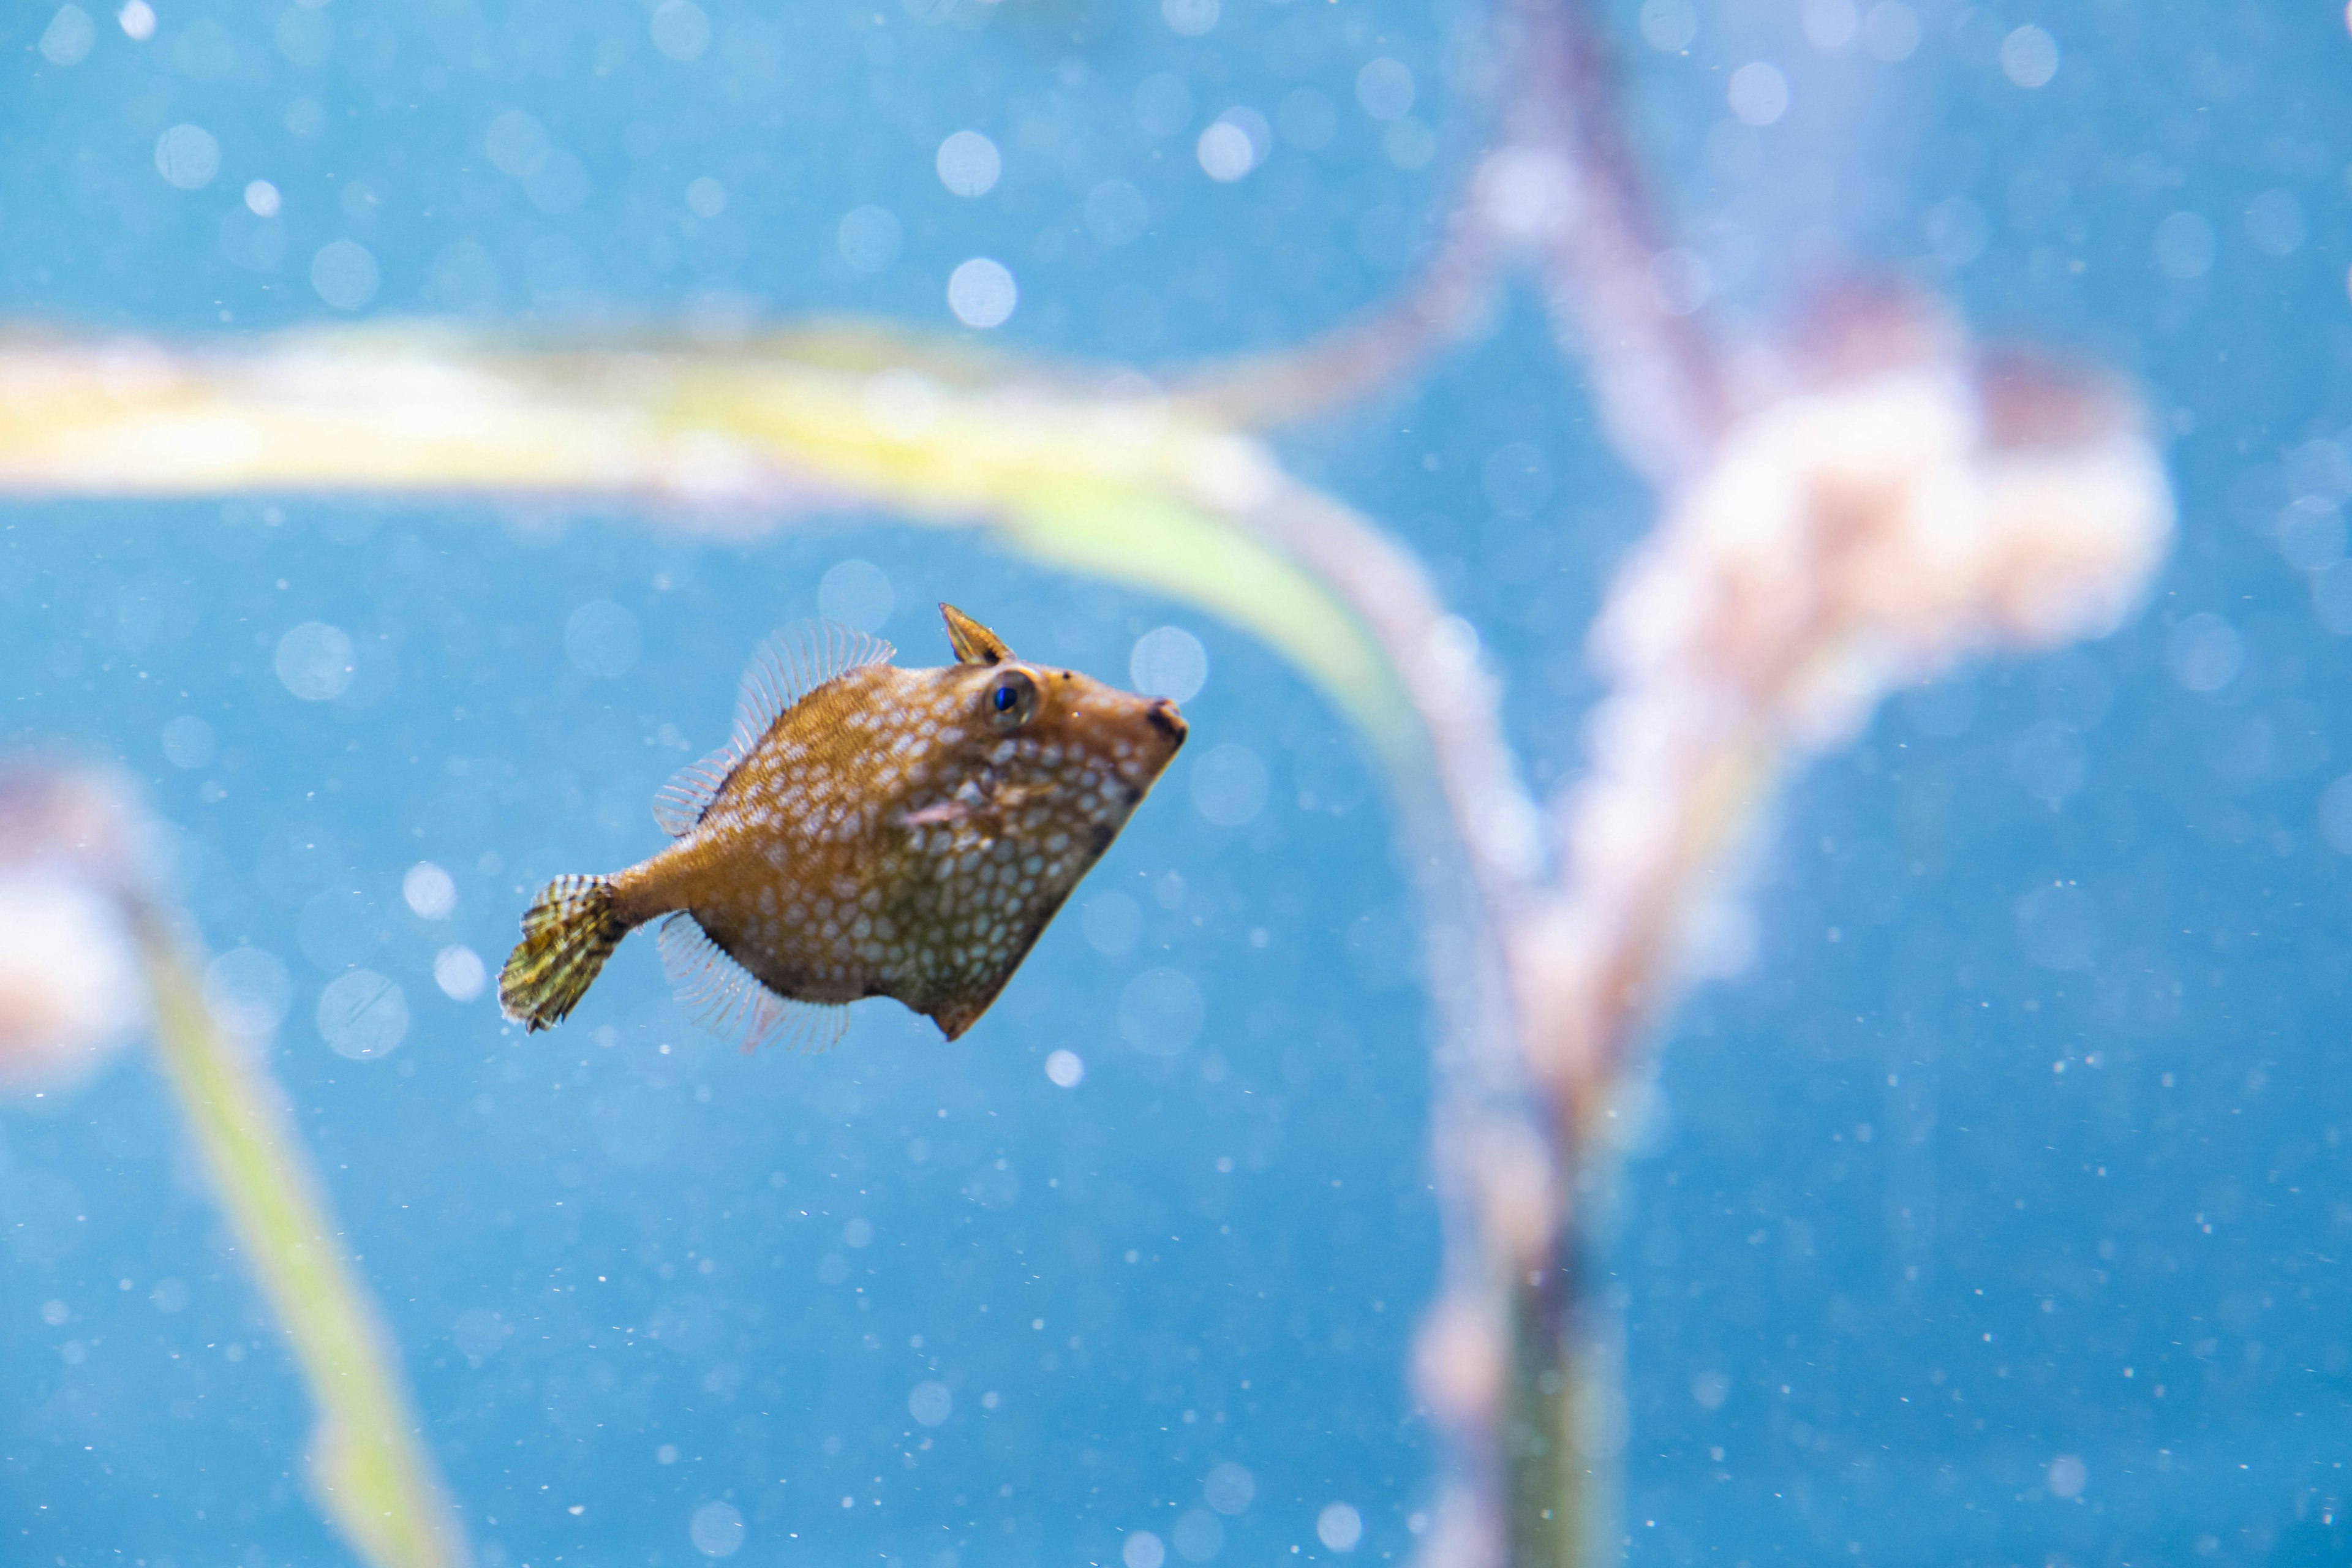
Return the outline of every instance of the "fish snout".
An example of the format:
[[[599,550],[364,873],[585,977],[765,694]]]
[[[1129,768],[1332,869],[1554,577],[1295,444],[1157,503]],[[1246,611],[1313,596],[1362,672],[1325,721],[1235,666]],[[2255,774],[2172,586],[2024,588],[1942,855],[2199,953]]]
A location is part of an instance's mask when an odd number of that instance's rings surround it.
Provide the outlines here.
[[[1168,742],[1171,752],[1181,745],[1188,733],[1188,725],[1172,701],[1165,698],[1153,700],[1149,707],[1146,715],[1148,721]]]

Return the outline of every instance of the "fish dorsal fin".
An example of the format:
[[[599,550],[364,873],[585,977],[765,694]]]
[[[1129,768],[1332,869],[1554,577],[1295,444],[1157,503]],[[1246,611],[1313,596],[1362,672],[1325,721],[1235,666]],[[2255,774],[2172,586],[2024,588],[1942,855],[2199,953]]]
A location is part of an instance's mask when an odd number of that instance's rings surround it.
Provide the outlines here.
[[[967,665],[992,666],[1013,658],[1013,652],[996,634],[951,605],[941,603],[940,606],[952,647],[960,663]]]
[[[772,635],[761,644],[740,682],[732,741],[739,757],[763,738],[777,720],[813,689],[851,670],[890,661],[896,651],[889,642],[837,623],[821,620],[802,623]]]
[[[784,999],[765,986],[714,942],[689,914],[680,911],[665,918],[657,931],[657,948],[677,1002],[701,1027],[749,1052],[771,1043],[789,1045],[808,1052],[822,1052],[838,1042],[847,1025],[847,1006]]]
[[[835,622],[806,622],[775,633],[762,642],[742,678],[730,743],[678,771],[656,795],[653,810],[657,825],[672,837],[681,837],[698,824],[735,766],[762,739],[779,718],[811,690],[852,669],[888,662],[896,651],[888,642]]]

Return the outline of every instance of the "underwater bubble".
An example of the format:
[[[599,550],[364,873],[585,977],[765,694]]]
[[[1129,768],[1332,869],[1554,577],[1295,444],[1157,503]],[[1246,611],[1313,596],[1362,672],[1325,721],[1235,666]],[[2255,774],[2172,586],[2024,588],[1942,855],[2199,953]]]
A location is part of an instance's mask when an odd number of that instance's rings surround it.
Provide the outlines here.
[[[2087,748],[2072,727],[2047,719],[2032,724],[2021,732],[2011,743],[2010,757],[2011,774],[2029,794],[2054,805],[2080,792],[2086,782],[2089,760]]]
[[[1392,165],[1402,170],[1413,171],[1425,167],[1434,157],[1439,144],[1435,131],[1418,117],[1409,116],[1390,125],[1382,137],[1383,153]]]
[[[1011,317],[1018,303],[1018,287],[1011,271],[993,258],[980,256],[961,263],[950,275],[946,295],[951,310],[965,325],[984,330],[999,326]]]
[[[1982,254],[1990,235],[1990,225],[1981,208],[1966,197],[1954,195],[1927,208],[1923,218],[1923,231],[1931,253],[1938,264],[1950,269],[1964,267]]]
[[[233,1035],[253,1037],[268,1035],[282,1021],[291,1003],[291,980],[282,962],[266,951],[246,945],[218,955],[208,964],[201,989],[205,1010],[216,1026]]]
[[[2078,1456],[2067,1454],[2059,1456],[2049,1466],[2046,1474],[2047,1488],[2053,1496],[2062,1500],[2071,1500],[2082,1494],[2087,1480],[2087,1467]]]
[[[1090,190],[1085,203],[1085,221],[1092,236],[1105,247],[1116,247],[1130,243],[1142,236],[1149,225],[1150,214],[1146,197],[1132,184],[1118,178],[1100,182]]]
[[[982,132],[968,129],[953,132],[942,141],[935,156],[935,170],[943,186],[952,195],[968,198],[982,196],[996,186],[1003,170],[1002,156],[995,143]]]
[[[1722,1408],[1731,1390],[1730,1378],[1719,1372],[1706,1372],[1695,1376],[1691,1384],[1691,1393],[1695,1401],[1704,1408],[1711,1411]]]
[[[1158,1536],[1150,1531],[1132,1532],[1126,1540],[1121,1548],[1121,1560],[1125,1568],[1162,1568],[1166,1556],[1165,1547]]]
[[[460,1314],[455,1321],[451,1332],[453,1342],[472,1365],[478,1366],[500,1349],[513,1331],[512,1328],[497,1311],[477,1307]]]
[[[2340,853],[2352,855],[2352,773],[2336,779],[2322,792],[2317,807],[2318,823],[2323,837],[2330,846]]]
[[[889,618],[896,602],[891,580],[882,569],[869,562],[854,558],[841,562],[826,572],[820,582],[816,598],[822,616],[866,633],[878,633]]]
[[[2302,205],[2293,190],[2276,188],[2259,194],[2249,204],[2243,216],[2245,232],[2257,247],[2277,258],[2291,255],[2304,245],[2307,231]]]
[[[715,1558],[731,1555],[742,1546],[746,1531],[743,1519],[740,1511],[729,1503],[715,1500],[704,1504],[694,1512],[689,1527],[689,1536],[696,1549],[704,1554]]]
[[[639,656],[641,642],[637,620],[629,610],[611,601],[598,598],[578,607],[567,620],[563,636],[565,650],[572,665],[584,673],[599,679],[616,679],[634,666]]]
[[[1201,37],[1212,31],[1217,24],[1221,14],[1221,0],[1161,0],[1160,7],[1163,19],[1171,30],[1183,37]]]
[[[380,284],[380,268],[372,253],[357,242],[347,238],[335,240],[321,247],[314,257],[310,270],[311,284],[321,300],[335,310],[357,312],[375,297]]]
[[[158,1311],[167,1315],[173,1314],[185,1309],[191,1299],[191,1293],[185,1282],[175,1277],[167,1277],[156,1282],[150,1293],[150,1301]]]
[[[192,192],[209,184],[218,172],[222,156],[217,140],[205,129],[191,123],[174,124],[161,134],[155,145],[154,161],[158,173],[173,187]]]
[[[127,37],[142,43],[153,36],[157,21],[156,14],[146,0],[129,0],[117,14],[118,23]]]
[[[706,175],[693,179],[686,188],[684,199],[688,209],[698,216],[707,220],[718,218],[726,210],[728,196],[723,184],[715,178]]]
[[[2276,542],[2283,559],[2297,570],[2313,574],[2326,571],[2347,557],[2347,529],[2339,505],[2321,496],[2305,495],[2294,501],[2279,515]]]
[[[2079,733],[2097,729],[2112,707],[2115,694],[2114,681],[2102,663],[2090,654],[2076,648],[2051,656],[2032,671],[2032,684],[2044,717]]]
[[[52,64],[62,67],[74,65],[88,56],[94,44],[96,30],[92,17],[79,5],[68,4],[57,11],[41,35],[37,46],[42,56]]]
[[[410,868],[403,878],[403,898],[414,913],[424,919],[438,920],[446,918],[456,907],[457,896],[454,881],[445,868],[431,861],[421,861]]]
[[[267,180],[257,179],[248,183],[242,195],[247,209],[257,216],[266,218],[277,216],[282,207],[282,195],[274,184]]]
[[[484,151],[496,169],[518,180],[536,172],[552,152],[551,142],[542,124],[534,117],[520,110],[508,110],[491,120],[485,134]]]
[[[1237,1516],[1248,1508],[1255,1496],[1255,1480],[1251,1472],[1240,1464],[1228,1461],[1218,1465],[1208,1473],[1203,1483],[1203,1497],[1210,1508],[1225,1516]]]
[[[325,987],[316,1009],[316,1024],[320,1035],[336,1053],[352,1060],[373,1060],[392,1053],[404,1039],[409,1020],[405,1000],[397,984],[373,971],[358,969],[339,977]]]
[[[2158,267],[2166,276],[2186,282],[2204,276],[2212,267],[2216,252],[2216,238],[2210,224],[2200,215],[2183,210],[2170,215],[2158,224],[2152,243]]]
[[[1698,15],[1690,0],[1644,0],[1638,14],[1638,26],[1645,41],[1663,53],[1678,53],[1688,47],[1695,38],[1698,28]]]
[[[1318,1538],[1327,1548],[1342,1552],[1352,1552],[1360,1542],[1363,1531],[1361,1520],[1358,1510],[1347,1503],[1335,1501],[1328,1505],[1318,1512],[1316,1528]]]
[[[470,1001],[482,993],[487,981],[487,968],[481,957],[467,945],[453,944],[440,950],[434,961],[433,972],[436,985],[451,999],[461,1002]]]
[[[1194,1508],[1181,1516],[1171,1533],[1172,1542],[1178,1554],[1189,1563],[1204,1563],[1215,1558],[1223,1544],[1224,1529],[1216,1514],[1205,1509]]]
[[[1400,120],[1412,109],[1415,96],[1415,79],[1410,68],[1391,58],[1381,57],[1367,62],[1357,74],[1355,88],[1357,101],[1365,113],[1375,121],[1386,122]]]
[[[876,273],[892,263],[898,256],[902,240],[901,226],[894,215],[886,208],[869,205],[854,209],[841,219],[836,233],[836,247],[844,262],[856,272]]]
[[[2036,25],[2021,26],[2008,34],[2000,46],[2000,58],[2003,73],[2013,85],[2029,89],[2043,87],[2057,75],[2061,55],[2054,37]]]
[[[2031,963],[2054,970],[2089,969],[2095,963],[2100,937],[2100,922],[2095,902],[2080,887],[2062,883],[2033,890],[2015,901],[2014,913],[2018,935]]]
[[[1249,748],[1230,742],[1212,748],[1192,765],[1190,775],[1191,794],[1195,811],[1207,821],[1221,826],[1240,826],[1252,821],[1260,815],[1268,798],[1269,776],[1265,763]]]
[[[1670,247],[1653,258],[1649,268],[1652,294],[1669,315],[1679,317],[1689,316],[1705,305],[1713,289],[1713,274],[1703,258],[1685,247]]]
[[[1135,643],[1129,660],[1129,679],[1134,690],[1143,695],[1167,698],[1181,704],[1191,701],[1204,686],[1210,668],[1205,647],[1192,633],[1172,626],[1163,626],[1147,633]]]
[[[1255,165],[1255,154],[1246,132],[1228,120],[1220,120],[1205,129],[1196,142],[1196,158],[1203,171],[1214,181],[1230,184],[1243,179]]]
[[[1860,29],[1864,47],[1875,58],[1891,65],[1907,59],[1917,48],[1921,39],[1921,26],[1916,13],[1900,0],[1883,0],[1864,14]]]
[[[1131,101],[1139,126],[1150,136],[1164,138],[1180,133],[1192,118],[1194,108],[1191,90],[1181,78],[1169,72],[1158,72],[1145,78],[1136,89]]]
[[[296,7],[281,12],[273,29],[273,38],[279,51],[290,63],[302,68],[316,68],[324,64],[332,51],[332,24],[316,10],[298,4]]]
[[[1045,1073],[1051,1082],[1063,1089],[1074,1089],[1083,1080],[1086,1071],[1082,1058],[1066,1049],[1057,1049],[1049,1055],[1045,1065]]]
[[[1205,1004],[1197,983],[1181,971],[1161,967],[1146,971],[1131,979],[1122,992],[1116,1014],[1119,1036],[1137,1049],[1155,1056],[1173,1056],[1182,1051],[1199,1036],[1205,1019]]]
[[[856,1217],[845,1223],[843,1232],[844,1242],[852,1248],[862,1248],[873,1242],[874,1229],[869,1221],[862,1217]]]
[[[1777,67],[1768,62],[1757,61],[1744,65],[1733,73],[1727,89],[1727,103],[1736,117],[1748,125],[1760,127],[1770,125],[1781,119],[1790,106],[1790,92],[1785,77]]]
[[[351,685],[355,672],[355,650],[348,635],[331,623],[304,622],[284,634],[277,647],[273,665],[280,680],[294,696],[307,701],[328,700],[341,695]]]
[[[1130,950],[1141,932],[1141,909],[1130,896],[1116,891],[1108,891],[1087,901],[1081,912],[1081,927],[1087,942],[1098,952],[1112,957]]]
[[[165,758],[174,765],[185,769],[200,768],[210,763],[215,754],[215,734],[205,721],[193,715],[184,715],[166,723],[162,731],[162,744]]]
[[[1859,26],[1860,16],[1853,0],[1803,0],[1801,10],[1802,26],[1809,41],[1817,48],[1826,52],[1840,50],[1851,42]]]
[[[709,47],[712,28],[707,13],[691,0],[665,0],[652,11],[648,25],[651,39],[658,51],[670,59],[683,63],[698,59]]]
[[[925,1426],[937,1426],[945,1422],[952,1412],[953,1394],[945,1384],[935,1381],[926,1381],[916,1385],[909,1395],[908,1404],[909,1413],[917,1422]]]
[[[2178,682],[2189,691],[2215,692],[2229,685],[2242,667],[2243,652],[2240,637],[2229,622],[2217,615],[2206,611],[2189,616],[2173,628],[2167,639],[2166,662]]]

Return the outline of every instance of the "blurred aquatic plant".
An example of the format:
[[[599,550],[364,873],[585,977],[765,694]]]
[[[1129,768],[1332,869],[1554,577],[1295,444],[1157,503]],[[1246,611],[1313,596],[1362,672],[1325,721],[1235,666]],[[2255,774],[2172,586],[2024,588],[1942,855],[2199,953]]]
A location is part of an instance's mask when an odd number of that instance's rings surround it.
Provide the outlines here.
[[[2023,355],[1983,353],[1934,301],[1860,287],[1738,353],[1664,279],[1675,255],[1617,107],[1615,77],[1589,0],[1497,0],[1485,67],[1496,82],[1490,147],[1474,161],[1444,245],[1415,287],[1318,342],[1155,384],[1131,371],[1038,366],[870,330],[815,330],[738,342],[535,346],[424,326],[311,332],[228,346],[23,340],[0,352],[0,491],[104,494],[325,489],[635,497],[662,525],[754,534],[789,515],[856,506],[947,526],[983,526],[1034,560],[1177,596],[1265,639],[1314,679],[1368,736],[1391,772],[1408,862],[1420,882],[1439,1019],[1433,1142],[1447,1216],[1445,1277],[1416,1351],[1419,1385],[1454,1439],[1428,1560],[1451,1564],[1591,1563],[1613,1556],[1614,1457],[1622,1443],[1612,1323],[1588,1285],[1618,1146],[1612,1126],[1653,1030],[1691,977],[1741,962],[1741,875],[1780,784],[1806,760],[1851,740],[1885,694],[1975,657],[2043,649],[2112,631],[2137,605],[2169,542],[2172,501],[2158,453],[2126,390]],[[1404,376],[1481,317],[1486,299],[1512,276],[1533,280],[1621,458],[1659,491],[1662,521],[1611,587],[1590,648],[1611,688],[1590,720],[1588,774],[1540,805],[1518,778],[1475,628],[1446,612],[1420,562],[1366,519],[1287,474],[1251,428],[1328,410]]]
[[[421,1442],[395,1352],[337,1238],[338,1232],[264,1055],[268,1041],[234,1037],[213,1016],[203,997],[204,951],[189,922],[161,893],[155,836],[127,779],[86,765],[23,762],[0,765],[0,1091],[42,1094],[71,1085],[145,1026],[213,1185],[273,1311],[287,1332],[316,1413],[309,1464],[319,1503],[361,1560],[378,1568],[457,1568],[467,1560],[462,1536]]]

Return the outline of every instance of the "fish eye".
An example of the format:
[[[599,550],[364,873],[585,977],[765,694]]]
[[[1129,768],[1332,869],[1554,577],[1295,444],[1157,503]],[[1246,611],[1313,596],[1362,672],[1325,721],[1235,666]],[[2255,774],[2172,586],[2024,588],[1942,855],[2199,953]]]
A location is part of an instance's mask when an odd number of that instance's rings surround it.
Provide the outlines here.
[[[989,717],[999,729],[1014,730],[1026,722],[1035,710],[1037,698],[1036,689],[1028,676],[1018,670],[1007,670],[1000,674],[991,685],[983,700]]]

